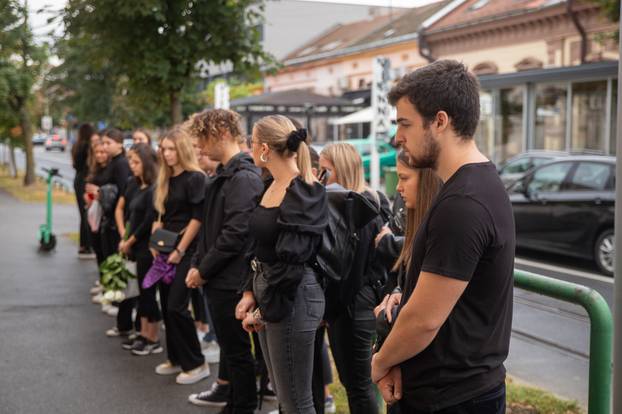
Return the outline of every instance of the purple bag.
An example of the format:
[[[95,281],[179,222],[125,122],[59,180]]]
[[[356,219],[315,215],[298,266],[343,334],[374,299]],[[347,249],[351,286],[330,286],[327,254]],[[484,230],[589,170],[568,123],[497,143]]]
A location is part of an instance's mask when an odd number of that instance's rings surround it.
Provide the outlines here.
[[[176,272],[176,265],[167,263],[168,255],[158,254],[154,260],[151,267],[148,271],[142,283],[142,288],[147,289],[154,285],[160,280],[169,286],[174,280]]]

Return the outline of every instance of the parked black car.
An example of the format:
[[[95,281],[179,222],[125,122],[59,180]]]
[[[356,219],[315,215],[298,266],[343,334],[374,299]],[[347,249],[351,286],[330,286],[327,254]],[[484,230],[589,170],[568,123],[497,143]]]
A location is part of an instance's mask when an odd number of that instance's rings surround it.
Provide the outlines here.
[[[594,260],[599,269],[606,274],[612,275],[614,270],[613,261],[615,255],[614,232],[615,172],[615,157],[601,156],[569,156],[551,161],[535,168],[513,184],[508,189],[514,212],[516,226],[517,246],[527,248]]]
[[[517,155],[509,159],[498,168],[499,175],[506,186],[514,182],[535,167],[557,158],[568,156],[570,153],[558,151],[532,150]]]

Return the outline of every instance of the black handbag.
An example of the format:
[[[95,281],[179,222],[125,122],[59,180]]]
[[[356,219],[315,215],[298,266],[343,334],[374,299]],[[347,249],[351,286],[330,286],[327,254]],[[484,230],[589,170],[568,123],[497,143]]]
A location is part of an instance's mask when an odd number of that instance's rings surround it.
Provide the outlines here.
[[[163,254],[169,254],[174,251],[180,239],[181,234],[168,230],[161,228],[159,228],[154,231],[150,237],[149,243],[149,247]]]
[[[182,236],[186,229],[185,228],[179,233],[168,230],[162,228],[158,228],[151,234],[149,242],[149,247],[163,254],[169,254],[173,252],[177,246]],[[161,224],[161,214],[157,221]]]

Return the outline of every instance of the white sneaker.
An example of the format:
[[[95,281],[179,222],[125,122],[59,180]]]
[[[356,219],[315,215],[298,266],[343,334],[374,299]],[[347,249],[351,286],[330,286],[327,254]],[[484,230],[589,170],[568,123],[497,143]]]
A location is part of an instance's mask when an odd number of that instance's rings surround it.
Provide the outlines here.
[[[110,304],[105,302],[101,304],[101,310],[103,313],[107,313],[109,309],[111,309],[113,306]]]
[[[214,341],[206,342],[202,341],[202,352],[204,356],[207,363],[218,363],[220,360],[220,349],[218,344]],[[203,344],[207,344],[204,347]]]
[[[210,376],[210,371],[209,366],[206,362],[204,364],[194,369],[187,372],[182,372],[176,377],[176,381],[178,384],[187,385],[194,384]]]
[[[156,374],[161,375],[171,375],[180,373],[182,371],[180,366],[173,365],[170,361],[167,360],[167,361],[163,363],[158,365],[155,369]]]
[[[111,317],[115,317],[118,315],[119,309],[120,308],[113,306],[109,306],[111,307],[107,310],[106,314]]]
[[[106,331],[106,336],[111,337],[127,336],[131,333],[127,331],[119,331],[117,327],[114,327]]]
[[[103,295],[101,292],[92,297],[91,301],[95,304],[101,304],[103,299]]]

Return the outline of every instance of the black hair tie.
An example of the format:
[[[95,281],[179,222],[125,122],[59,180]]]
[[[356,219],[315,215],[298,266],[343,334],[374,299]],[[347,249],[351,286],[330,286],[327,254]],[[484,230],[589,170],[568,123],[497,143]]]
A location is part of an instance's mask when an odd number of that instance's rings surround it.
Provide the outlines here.
[[[291,152],[297,152],[301,142],[305,141],[307,137],[307,131],[304,127],[300,129],[297,129],[291,132],[288,136],[286,146],[287,144],[287,149]]]

